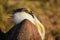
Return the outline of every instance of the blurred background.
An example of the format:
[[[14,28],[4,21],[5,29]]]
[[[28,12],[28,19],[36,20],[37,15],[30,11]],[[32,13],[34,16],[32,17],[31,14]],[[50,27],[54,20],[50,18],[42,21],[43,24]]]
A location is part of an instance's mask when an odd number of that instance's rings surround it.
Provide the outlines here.
[[[18,8],[24,8],[22,7],[26,8],[30,8],[37,17],[42,23],[45,27],[46,31],[46,35],[45,40],[60,40],[60,0],[0,0],[0,29],[4,32],[6,32],[14,26],[13,18],[12,20],[10,17],[12,15],[12,11]]]

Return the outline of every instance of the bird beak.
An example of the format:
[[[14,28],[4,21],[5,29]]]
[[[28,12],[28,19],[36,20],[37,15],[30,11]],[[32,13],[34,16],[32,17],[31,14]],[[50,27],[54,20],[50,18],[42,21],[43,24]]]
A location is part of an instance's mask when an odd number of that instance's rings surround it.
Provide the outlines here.
[[[10,15],[9,19],[13,19],[13,15]]]

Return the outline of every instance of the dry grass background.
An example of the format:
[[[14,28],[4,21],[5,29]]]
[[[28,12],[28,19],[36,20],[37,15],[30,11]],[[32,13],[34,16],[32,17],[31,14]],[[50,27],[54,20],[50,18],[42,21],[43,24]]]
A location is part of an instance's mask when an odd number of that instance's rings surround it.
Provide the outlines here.
[[[56,38],[59,38],[57,40],[60,40],[60,0],[0,0],[0,29],[5,32],[6,32],[11,28],[12,28],[14,24],[13,19],[10,18],[11,14],[12,16],[12,12],[14,9],[21,8],[22,7],[27,8],[27,7],[31,9],[33,12],[43,24],[45,26],[46,32],[46,36],[45,40],[56,40]]]

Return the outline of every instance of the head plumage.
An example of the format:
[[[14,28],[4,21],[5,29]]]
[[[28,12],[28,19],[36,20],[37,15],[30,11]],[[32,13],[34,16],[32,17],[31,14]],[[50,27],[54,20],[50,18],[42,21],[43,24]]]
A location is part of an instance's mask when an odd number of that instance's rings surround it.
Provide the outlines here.
[[[28,12],[31,12],[30,8],[26,8]]]
[[[29,9],[31,8],[20,8],[13,10],[13,14],[15,14],[17,12],[24,12],[28,13],[33,16],[33,14],[31,10]]]

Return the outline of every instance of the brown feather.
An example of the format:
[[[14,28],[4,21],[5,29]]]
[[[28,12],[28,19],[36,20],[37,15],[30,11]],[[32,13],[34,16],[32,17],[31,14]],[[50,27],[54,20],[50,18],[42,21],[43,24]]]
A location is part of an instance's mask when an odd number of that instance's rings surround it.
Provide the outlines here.
[[[41,38],[35,25],[28,20],[26,20],[22,23],[21,28],[20,30],[19,28],[19,32],[17,38],[19,40],[41,40]]]

